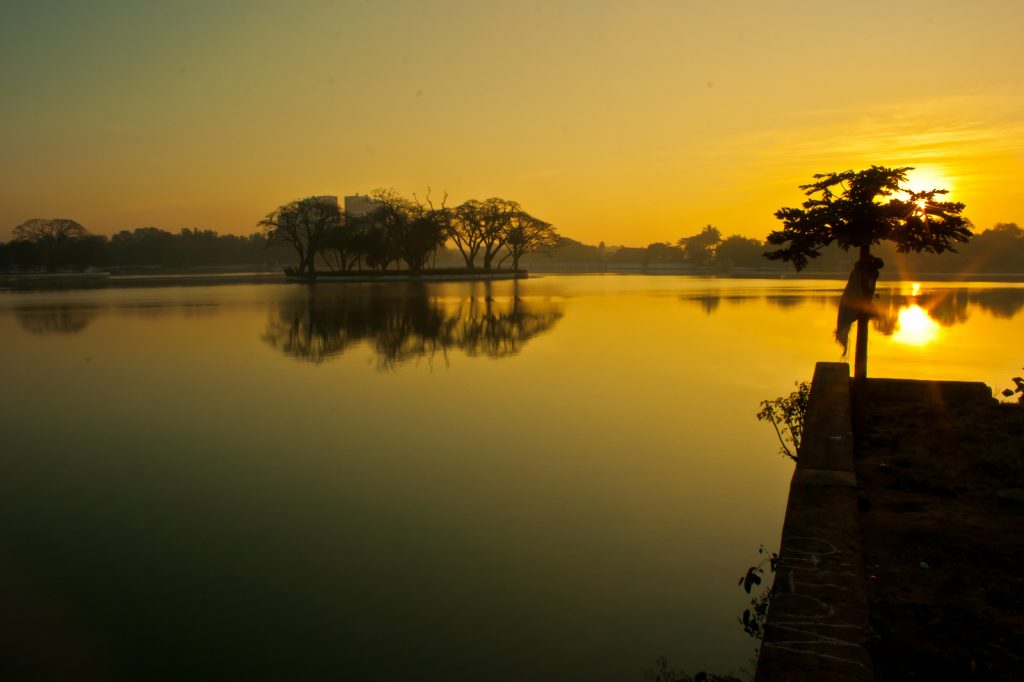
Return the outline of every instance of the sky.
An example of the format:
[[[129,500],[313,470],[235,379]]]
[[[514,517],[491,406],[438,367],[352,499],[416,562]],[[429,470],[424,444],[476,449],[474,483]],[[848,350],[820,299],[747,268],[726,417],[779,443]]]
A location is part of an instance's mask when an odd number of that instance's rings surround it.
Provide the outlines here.
[[[779,226],[773,212],[804,200],[799,188],[817,173],[880,166],[915,166],[915,188],[946,187],[979,231],[1000,222],[1024,222],[1019,190],[1024,180],[1024,55],[1018,47],[1024,4],[1013,0],[866,0],[856,3],[734,1],[476,0],[293,0],[287,3],[258,0],[3,0],[0,14],[0,241],[27,218],[72,218],[99,235],[150,225],[177,232],[185,226],[248,235],[264,215],[292,199],[324,194],[343,196],[386,187],[455,204],[471,198],[504,197],[578,241],[639,246],[695,234],[705,225],[759,239]]]

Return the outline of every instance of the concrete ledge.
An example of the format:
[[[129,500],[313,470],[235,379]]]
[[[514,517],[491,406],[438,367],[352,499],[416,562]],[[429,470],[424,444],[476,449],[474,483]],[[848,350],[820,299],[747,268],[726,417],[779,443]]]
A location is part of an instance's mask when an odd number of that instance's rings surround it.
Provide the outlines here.
[[[864,645],[870,636],[853,461],[853,443],[850,416],[849,367],[846,363],[817,363],[814,375],[800,451],[790,490],[775,580],[755,678],[756,682],[828,680],[858,682],[875,679],[872,664]]]
[[[799,456],[798,469],[807,468],[854,472],[851,415],[849,367],[848,363],[828,363],[820,362],[816,364],[810,395]]]
[[[847,471],[826,470],[806,468],[806,469],[801,468],[794,472],[794,476],[791,485],[795,484],[806,485],[826,485],[841,486],[855,488],[857,484],[855,473]]]
[[[982,382],[914,380],[889,378],[872,379],[868,381],[868,393],[871,403],[902,402],[945,404],[969,402],[983,402],[992,398],[992,390]]]

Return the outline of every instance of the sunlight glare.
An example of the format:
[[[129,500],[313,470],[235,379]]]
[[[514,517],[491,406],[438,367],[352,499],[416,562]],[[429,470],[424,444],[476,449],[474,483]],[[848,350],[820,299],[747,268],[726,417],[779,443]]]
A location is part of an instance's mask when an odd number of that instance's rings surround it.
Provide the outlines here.
[[[906,345],[919,346],[925,346],[935,341],[939,337],[940,327],[921,306],[914,304],[899,310],[896,329],[892,337],[893,341]]]
[[[907,181],[902,186],[913,192],[919,192],[940,189],[948,190],[951,194],[941,195],[948,199],[955,189],[955,184],[950,180],[950,175],[940,168],[924,166],[916,168],[908,173]],[[921,202],[917,202],[920,208],[924,208]]]

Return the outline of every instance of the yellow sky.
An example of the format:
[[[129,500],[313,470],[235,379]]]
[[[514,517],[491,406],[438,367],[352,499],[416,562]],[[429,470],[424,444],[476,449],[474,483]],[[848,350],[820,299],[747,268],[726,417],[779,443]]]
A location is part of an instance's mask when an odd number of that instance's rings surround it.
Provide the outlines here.
[[[978,228],[1024,219],[1017,195],[1024,176],[1024,60],[1017,43],[1024,5],[1013,1],[820,3],[816,2],[628,2],[294,1],[168,2],[41,0],[0,4],[0,240],[19,222],[35,217],[70,217],[99,234],[148,225],[174,230],[189,226],[245,235],[276,205],[311,194],[350,194],[388,185],[404,193],[447,190],[450,204],[495,195],[514,200],[580,241],[640,245],[695,233],[705,224],[759,239],[775,227],[774,210],[801,202],[798,186],[818,172],[882,165],[915,165],[953,190]]]

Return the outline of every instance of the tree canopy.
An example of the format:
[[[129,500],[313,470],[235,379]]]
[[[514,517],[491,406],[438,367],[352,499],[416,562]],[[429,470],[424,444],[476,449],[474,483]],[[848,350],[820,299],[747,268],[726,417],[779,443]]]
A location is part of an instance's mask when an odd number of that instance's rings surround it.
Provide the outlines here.
[[[411,271],[418,272],[425,267],[430,257],[447,239],[446,229],[447,215],[443,199],[439,208],[434,207],[428,192],[424,201],[406,199],[392,189],[376,189],[370,195],[377,207],[367,215],[354,219],[356,223],[352,227],[362,235],[362,243],[367,253],[376,256],[368,259],[376,263],[403,260]],[[351,222],[353,218],[346,216],[346,221]],[[357,246],[361,243],[357,237]]]
[[[258,223],[271,241],[278,241],[290,244],[296,251],[299,262],[298,275],[313,275],[315,271],[315,257],[327,245],[333,233],[341,222],[341,214],[336,197],[322,196],[314,196],[284,204],[270,213]]]
[[[510,217],[505,233],[504,244],[508,252],[506,257],[512,257],[512,270],[518,270],[521,257],[526,254],[541,249],[551,249],[558,245],[559,241],[558,235],[551,224],[536,218],[523,211],[517,211]]]
[[[38,249],[45,268],[49,271],[53,271],[64,264],[76,243],[89,237],[90,233],[80,224],[73,220],[63,218],[51,219],[41,219],[37,218],[25,221],[14,228],[13,233],[14,241],[31,243]]]
[[[412,272],[421,272],[449,240],[456,246],[468,269],[475,269],[478,256],[482,258],[484,268],[489,270],[510,258],[515,269],[524,254],[555,246],[559,237],[552,226],[527,214],[517,202],[494,197],[481,201],[471,199],[454,208],[446,208],[447,193],[436,207],[428,192],[424,197],[405,198],[393,189],[375,189],[359,211],[340,213],[336,197],[311,197],[280,206],[259,223],[269,240],[289,244],[295,249],[299,262],[297,275],[315,277],[314,264],[317,255],[332,270],[346,271],[364,266],[376,270],[387,270],[393,264],[404,264]]]
[[[720,242],[715,250],[714,260],[716,265],[722,266],[757,267],[763,263],[763,245],[759,240],[736,235],[731,235]]]
[[[716,249],[723,239],[719,229],[709,224],[696,235],[681,238],[677,241],[677,245],[682,248],[686,260],[701,265],[709,263],[714,258]]]
[[[803,269],[810,260],[819,256],[822,249],[834,243],[844,250],[859,248],[864,259],[871,245],[887,240],[893,242],[899,253],[914,252],[942,253],[955,250],[955,243],[966,242],[971,236],[970,223],[962,214],[965,204],[941,200],[948,190],[936,189],[915,192],[904,185],[911,167],[890,168],[873,165],[867,170],[836,172],[814,175],[815,182],[800,186],[808,198],[800,208],[786,207],[778,210],[774,216],[783,222],[783,229],[771,232],[767,238],[767,245],[780,247],[764,254],[768,259],[791,262],[797,270]]]

